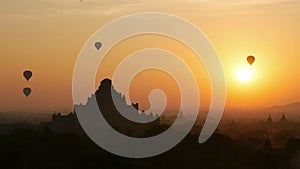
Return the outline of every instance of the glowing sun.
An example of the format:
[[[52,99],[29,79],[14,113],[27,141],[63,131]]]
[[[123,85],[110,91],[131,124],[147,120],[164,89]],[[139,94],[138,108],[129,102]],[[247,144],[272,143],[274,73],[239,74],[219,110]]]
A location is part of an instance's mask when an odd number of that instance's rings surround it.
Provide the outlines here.
[[[248,82],[252,79],[253,75],[253,70],[249,67],[244,67],[240,68],[237,72],[237,79],[242,82]]]

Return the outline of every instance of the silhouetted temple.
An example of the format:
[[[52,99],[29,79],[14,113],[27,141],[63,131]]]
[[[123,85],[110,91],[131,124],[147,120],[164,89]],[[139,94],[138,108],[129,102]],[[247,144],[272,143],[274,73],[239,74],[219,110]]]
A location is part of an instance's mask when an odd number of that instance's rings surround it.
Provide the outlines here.
[[[284,123],[288,121],[287,120],[285,114],[283,113],[280,120],[279,121],[280,123]]]
[[[273,123],[273,121],[271,116],[270,114],[267,120],[267,123]]]
[[[147,114],[143,111],[139,111],[139,103],[133,103],[130,105],[126,104],[125,96],[117,92],[112,84],[112,81],[109,79],[104,79],[101,83],[98,89],[95,93],[95,96],[100,110],[102,114],[108,123],[116,130],[120,132],[129,136],[140,137],[144,137],[148,136],[146,132],[152,129],[156,126],[160,125],[160,120],[158,116],[151,113]],[[139,123],[126,118],[127,117],[131,117],[131,119],[137,119],[141,121],[151,121],[148,123]],[[117,110],[115,104],[116,102],[122,110],[119,110],[126,114],[126,117],[125,117]],[[114,103],[113,97],[115,99],[115,103]]]
[[[50,122],[46,122],[40,123],[40,126],[46,129],[49,129],[57,133],[71,133],[79,135],[83,135],[84,133],[76,116],[75,113],[70,112],[69,114],[65,115],[61,115],[61,113],[54,113],[52,116],[52,121]]]
[[[104,79],[101,83],[98,89],[87,101],[86,105],[79,105],[80,109],[91,110],[89,107],[92,106],[92,99],[96,98],[98,106],[102,114],[105,119],[113,128],[119,132],[129,136],[140,137],[147,137],[147,131],[151,131],[152,135],[158,134],[157,132],[153,132],[153,128],[154,128],[160,125],[160,120],[158,115],[153,116],[153,113],[146,114],[144,111],[139,111],[139,103],[132,103],[132,105],[127,105],[125,100],[125,96],[115,90],[110,79]],[[75,110],[74,112],[67,115],[61,115],[60,113],[56,113],[52,115],[52,122],[41,123],[40,126],[44,127],[56,132],[61,133],[72,133],[82,135],[83,131],[77,118]],[[125,114],[133,119],[137,119],[141,121],[149,121],[149,123],[139,123],[128,119],[121,114],[116,107],[115,104],[116,103],[120,106],[119,110],[125,112]],[[114,104],[113,98],[116,100]]]
[[[274,122],[271,116],[272,115],[269,115],[266,121],[268,124],[280,124],[287,123],[288,122],[286,118],[285,113],[283,113],[280,119],[278,119],[280,120],[275,123]]]

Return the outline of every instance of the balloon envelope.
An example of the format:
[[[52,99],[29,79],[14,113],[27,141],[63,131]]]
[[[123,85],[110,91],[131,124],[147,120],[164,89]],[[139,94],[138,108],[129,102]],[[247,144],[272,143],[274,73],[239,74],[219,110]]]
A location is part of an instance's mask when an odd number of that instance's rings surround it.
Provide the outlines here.
[[[248,56],[247,59],[248,63],[251,65],[254,63],[255,59],[255,57],[253,56]]]
[[[95,45],[96,49],[98,50],[102,47],[102,43],[100,42],[96,42]]]
[[[31,93],[31,88],[27,87],[23,89],[23,92],[27,98]]]
[[[32,77],[32,72],[29,70],[27,70],[23,72],[23,75],[27,81]]]

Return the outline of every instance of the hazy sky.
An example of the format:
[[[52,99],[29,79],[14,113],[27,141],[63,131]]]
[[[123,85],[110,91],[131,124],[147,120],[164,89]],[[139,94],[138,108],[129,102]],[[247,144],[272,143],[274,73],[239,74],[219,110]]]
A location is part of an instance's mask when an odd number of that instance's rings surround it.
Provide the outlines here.
[[[199,27],[208,37],[214,45],[220,57],[225,70],[227,90],[227,106],[270,106],[276,104],[284,104],[300,100],[300,71],[299,67],[300,57],[299,47],[300,43],[300,0],[250,0],[246,1],[238,0],[168,0],[156,1],[146,0],[142,1],[134,0],[85,0],[81,3],[77,0],[11,0],[0,2],[0,47],[1,55],[0,73],[1,77],[0,90],[0,110],[30,108],[40,109],[57,108],[72,108],[72,76],[74,67],[78,54],[89,37],[102,26],[112,20],[125,15],[137,12],[166,12],[184,18]],[[173,51],[185,59],[185,47],[167,38],[143,36],[130,38],[122,44],[117,45],[108,55],[114,56],[118,54],[125,55],[137,49],[159,45]],[[209,105],[210,91],[208,78],[201,64],[195,62],[190,64],[197,74],[200,90],[203,97],[203,105]],[[254,75],[250,82],[246,83],[239,82],[236,77],[236,71],[241,67],[248,66],[244,58],[251,54],[257,57],[253,66]],[[144,96],[150,88],[155,86],[148,85],[145,90],[139,89],[131,93],[133,101],[142,101],[142,107],[148,107],[146,100],[149,96]],[[22,73],[26,69],[34,70],[34,75],[29,83],[23,78]],[[29,85],[33,90],[32,94],[27,100],[23,95],[22,88]],[[133,87],[137,88],[148,81],[140,76],[132,83]],[[170,82],[166,80],[161,85],[175,99],[176,95],[176,87],[166,88],[165,83]],[[105,77],[109,77],[109,68],[99,72],[98,81]],[[170,79],[156,71],[157,80],[164,79]],[[155,43],[148,42],[153,38],[161,43]],[[144,77],[155,76],[146,72]],[[176,104],[178,99],[173,100]]]

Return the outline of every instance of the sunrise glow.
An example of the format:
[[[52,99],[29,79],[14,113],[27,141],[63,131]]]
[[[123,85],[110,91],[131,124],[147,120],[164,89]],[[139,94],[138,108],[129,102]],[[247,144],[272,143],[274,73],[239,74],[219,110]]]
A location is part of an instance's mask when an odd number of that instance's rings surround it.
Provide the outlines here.
[[[254,72],[252,71],[254,70],[249,67],[244,67],[240,68],[237,72],[237,79],[240,81],[246,83],[244,82],[249,82],[253,77]]]

